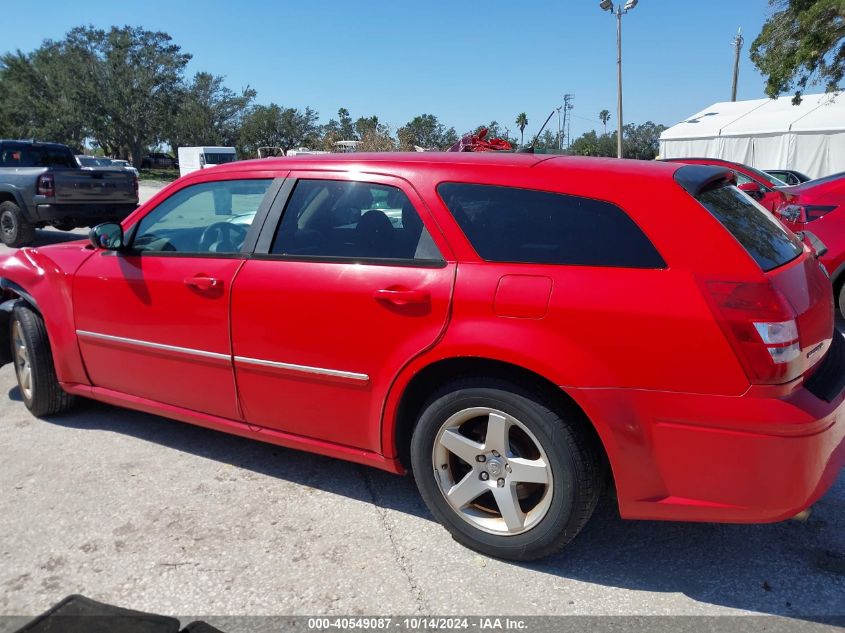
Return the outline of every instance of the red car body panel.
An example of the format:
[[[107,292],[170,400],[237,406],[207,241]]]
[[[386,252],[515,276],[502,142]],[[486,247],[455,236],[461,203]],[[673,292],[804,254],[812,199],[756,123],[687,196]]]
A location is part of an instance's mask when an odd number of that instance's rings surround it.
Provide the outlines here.
[[[802,511],[829,487],[845,463],[845,392],[826,403],[803,386],[832,342],[833,322],[830,290],[809,248],[787,264],[764,274],[740,244],[673,179],[680,164],[515,155],[463,154],[357,155],[245,161],[194,173],[167,187],[123,222],[127,230],[176,190],[199,182],[243,178],[288,178],[348,179],[399,186],[412,201],[442,255],[443,265],[421,267],[294,260],[250,255],[227,257],[130,257],[75,243],[20,251],[0,264],[0,276],[25,291],[45,317],[60,382],[72,393],[282,445],[402,472],[399,415],[404,396],[416,377],[456,360],[482,360],[526,371],[561,389],[584,413],[603,443],[614,476],[621,514],[627,518],[752,522],[781,520]],[[668,266],[656,270],[487,262],[480,258],[435,190],[442,182],[462,182],[544,190],[605,200],[623,208],[652,242]],[[771,282],[795,310],[806,360],[801,376],[782,385],[753,385],[703,293],[703,282]],[[215,277],[221,286],[196,289],[184,283],[195,276]],[[157,343],[157,349],[128,348],[111,337]]]

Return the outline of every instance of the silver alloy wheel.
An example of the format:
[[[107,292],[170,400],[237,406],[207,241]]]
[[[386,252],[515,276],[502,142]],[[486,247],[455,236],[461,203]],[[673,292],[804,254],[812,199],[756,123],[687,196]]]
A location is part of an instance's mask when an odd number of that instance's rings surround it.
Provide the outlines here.
[[[434,474],[444,498],[457,515],[474,527],[495,535],[511,536],[523,533],[535,527],[546,515],[550,506],[553,492],[553,477],[548,457],[536,437],[519,420],[499,410],[486,407],[474,407],[459,411],[445,421],[436,436],[432,453]],[[493,503],[485,502],[492,497]]]
[[[24,338],[21,326],[19,321],[15,321],[13,325],[13,339],[15,366],[18,382],[21,390],[26,400],[32,400],[32,368],[30,358],[29,351]]]

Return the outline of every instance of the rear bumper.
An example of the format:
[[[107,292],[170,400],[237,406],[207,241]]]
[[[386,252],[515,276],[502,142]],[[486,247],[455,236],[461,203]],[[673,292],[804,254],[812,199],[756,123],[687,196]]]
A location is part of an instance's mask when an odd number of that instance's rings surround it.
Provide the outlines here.
[[[121,221],[137,208],[137,203],[96,203],[94,204],[36,204],[36,211],[37,220],[43,222],[62,222],[71,223],[81,227],[90,225],[105,221]]]
[[[578,390],[574,395],[597,424],[610,456],[622,516],[627,518],[744,523],[774,522],[791,518],[817,501],[835,482],[845,462],[845,391],[828,404],[802,387],[785,398],[769,397],[753,389],[743,396],[734,397],[627,390]]]

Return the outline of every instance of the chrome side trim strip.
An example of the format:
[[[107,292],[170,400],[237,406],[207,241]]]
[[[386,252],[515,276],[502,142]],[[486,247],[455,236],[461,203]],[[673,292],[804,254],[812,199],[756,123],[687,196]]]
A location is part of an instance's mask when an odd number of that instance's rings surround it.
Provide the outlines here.
[[[233,360],[245,364],[297,371],[305,373],[329,376],[364,382],[368,382],[370,377],[366,374],[315,367],[272,361],[263,360],[239,356],[235,356]]]
[[[233,359],[230,355],[152,342],[81,330],[77,330],[76,334],[83,338],[115,342],[150,349],[166,351],[207,358],[230,361]],[[245,364],[297,371],[305,373],[335,377],[364,382],[369,382],[369,376],[366,374],[286,363],[239,356],[235,356],[233,360]]]
[[[221,360],[231,361],[231,356],[226,354],[162,344],[122,337],[80,330],[75,332],[79,337],[122,343],[139,347],[157,350],[168,351],[188,355]]]

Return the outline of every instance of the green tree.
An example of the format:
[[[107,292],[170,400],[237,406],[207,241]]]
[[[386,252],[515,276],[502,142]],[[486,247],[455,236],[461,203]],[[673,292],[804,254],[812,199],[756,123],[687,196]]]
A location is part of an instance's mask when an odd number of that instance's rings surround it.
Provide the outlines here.
[[[72,65],[73,77],[79,87],[75,96],[90,122],[91,135],[105,152],[113,155],[126,148],[137,166],[148,147],[162,140],[163,133],[178,110],[178,97],[181,93],[183,71],[191,56],[183,52],[166,33],[148,31],[138,27],[113,27],[108,31],[87,27],[78,27],[69,32],[62,46]]]
[[[770,0],[770,5],[776,9],[766,22],[751,48],[751,59],[766,78],[766,92],[772,99],[787,91],[795,91],[795,104],[800,102],[802,92],[810,85],[823,82],[827,91],[835,91],[845,75],[845,0]]]
[[[520,145],[524,145],[524,130],[528,124],[528,120],[526,112],[521,112],[516,118],[515,122],[520,131]]]
[[[247,156],[256,156],[258,146],[279,146],[285,151],[304,145],[317,146],[320,139],[320,129],[317,123],[318,113],[307,106],[304,111],[293,108],[286,108],[273,103],[266,106],[262,105],[253,107],[244,117],[240,130],[238,147],[241,154]]]
[[[607,109],[603,109],[599,114],[599,120],[603,123],[604,127],[604,134],[607,135],[607,124],[611,117],[610,113]]]
[[[649,121],[641,125],[629,124],[624,126],[624,157],[633,159],[652,160],[657,156],[659,149],[659,136],[667,127]],[[573,154],[588,156],[615,157],[617,153],[617,131],[610,134],[597,135],[595,131],[589,131],[571,143],[570,149]]]
[[[662,132],[667,129],[666,126],[648,121],[640,125],[631,124],[623,126],[624,134],[623,141],[624,157],[643,160],[652,160],[658,155],[659,149],[659,138]],[[615,147],[616,140],[614,135],[613,142]]]
[[[201,72],[195,75],[191,83],[180,91],[178,108],[171,124],[168,140],[174,152],[178,146],[200,146],[207,145],[228,146],[236,144],[243,118],[256,95],[256,91],[248,87],[237,93],[225,86],[223,77]]]
[[[397,131],[400,145],[403,150],[413,150],[416,145],[427,149],[436,148],[444,149],[458,140],[454,128],[446,129],[435,115],[423,114],[415,117]]]
[[[31,138],[68,144],[76,150],[81,150],[85,139],[91,133],[86,121],[86,114],[80,103],[79,85],[75,80],[75,65],[62,44],[47,41],[42,47],[30,54],[19,52],[3,54],[0,58],[0,124],[0,138]]]

